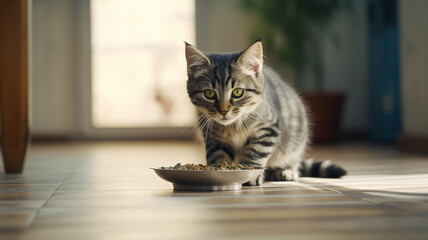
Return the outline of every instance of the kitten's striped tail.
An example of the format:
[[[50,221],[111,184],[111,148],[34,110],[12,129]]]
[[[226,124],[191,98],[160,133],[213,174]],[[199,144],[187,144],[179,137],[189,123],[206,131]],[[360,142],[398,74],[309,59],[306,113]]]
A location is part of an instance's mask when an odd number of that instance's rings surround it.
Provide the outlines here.
[[[312,159],[307,159],[301,163],[300,172],[300,176],[305,177],[311,177],[332,178],[339,178],[347,174],[347,171],[341,167],[333,163],[329,160],[324,161],[316,162]]]

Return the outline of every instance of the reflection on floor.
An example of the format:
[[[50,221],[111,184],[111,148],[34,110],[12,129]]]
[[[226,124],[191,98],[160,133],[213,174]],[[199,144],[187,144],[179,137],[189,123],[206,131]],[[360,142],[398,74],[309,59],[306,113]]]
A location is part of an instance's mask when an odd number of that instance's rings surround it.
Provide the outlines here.
[[[80,239],[286,239],[428,239],[428,157],[400,153],[388,147],[365,144],[346,143],[334,146],[315,147],[309,154],[321,159],[331,159],[348,169],[349,175],[342,179],[327,179],[303,178],[298,182],[269,182],[260,187],[246,187],[239,191],[209,192],[174,192],[171,185],[157,177],[148,167],[170,165],[180,162],[203,163],[204,149],[199,145],[181,142],[122,142],[118,143],[78,143],[62,145],[55,144],[33,145],[28,155],[25,173],[17,175],[0,174],[0,239]]]

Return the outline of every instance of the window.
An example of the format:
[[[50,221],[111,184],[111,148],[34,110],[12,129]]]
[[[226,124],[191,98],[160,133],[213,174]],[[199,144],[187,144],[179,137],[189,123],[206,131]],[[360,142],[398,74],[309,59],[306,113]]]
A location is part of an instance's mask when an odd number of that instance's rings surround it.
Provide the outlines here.
[[[195,42],[194,0],[92,0],[91,7],[92,80],[91,87],[91,123],[96,128],[139,128],[162,127],[184,127],[193,124],[195,117],[195,111],[187,95],[186,86],[187,75],[183,41]]]

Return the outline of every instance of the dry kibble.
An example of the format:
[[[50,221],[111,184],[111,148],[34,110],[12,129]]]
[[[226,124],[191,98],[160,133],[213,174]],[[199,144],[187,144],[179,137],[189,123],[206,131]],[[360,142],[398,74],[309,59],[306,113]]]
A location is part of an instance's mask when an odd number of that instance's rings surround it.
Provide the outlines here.
[[[201,164],[190,164],[192,163],[181,165],[183,164],[179,163],[174,166],[166,167],[162,167],[162,169],[177,170],[253,170],[256,168],[243,165],[245,164],[230,165],[226,162],[222,162],[224,163],[218,163],[205,165]]]

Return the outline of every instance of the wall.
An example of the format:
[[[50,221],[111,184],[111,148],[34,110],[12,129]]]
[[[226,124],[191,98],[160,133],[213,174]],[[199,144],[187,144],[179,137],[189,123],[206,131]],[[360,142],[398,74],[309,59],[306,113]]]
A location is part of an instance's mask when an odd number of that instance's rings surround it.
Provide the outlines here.
[[[33,75],[32,86],[32,135],[37,136],[70,136],[73,130],[73,97],[72,93],[74,77],[72,51],[72,21],[71,8],[72,0],[66,0],[58,1],[52,0],[33,0],[32,31],[32,71]]]
[[[195,0],[196,8],[196,31],[197,47],[206,52],[233,52],[247,47],[252,42],[248,38],[251,28],[247,21],[248,17],[241,9],[240,0],[218,0],[214,1],[210,0]]]
[[[427,25],[428,21],[428,1],[424,0],[402,0],[399,2],[400,8],[399,16],[400,14],[401,65],[403,124],[403,135],[407,136],[428,138],[428,107],[427,103],[428,83],[428,29]]]
[[[363,132],[367,131],[368,125],[368,87],[370,87],[368,80],[368,37],[367,33],[366,0],[354,0],[352,9],[338,14],[332,23],[330,31],[338,35],[338,43],[336,44],[325,37],[324,41],[323,52],[324,73],[325,89],[333,91],[342,91],[346,93],[346,99],[343,117],[343,127],[344,131],[353,132]]]

